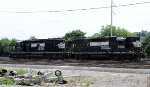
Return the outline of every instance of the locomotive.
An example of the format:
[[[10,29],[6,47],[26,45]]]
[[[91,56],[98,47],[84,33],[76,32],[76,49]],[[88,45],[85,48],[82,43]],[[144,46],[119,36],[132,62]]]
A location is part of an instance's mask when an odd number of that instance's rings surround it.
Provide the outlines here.
[[[55,38],[43,39],[39,39],[31,41],[32,40],[27,40],[20,42],[15,45],[10,53],[10,58],[39,58],[58,59],[72,59],[81,60],[94,59],[98,59],[106,57],[116,60],[120,60],[139,61],[143,58],[144,58],[144,53],[142,47],[141,49],[140,41],[140,37],[100,37],[96,38],[84,38],[74,39],[72,42],[72,47],[68,48],[65,44],[65,40],[61,38]]]
[[[139,61],[143,58],[144,58],[144,53],[142,47],[141,49],[140,41],[140,37],[105,37],[101,38],[87,39],[79,39],[73,40],[74,49],[73,54],[75,59],[89,59],[98,57],[98,58],[102,57],[106,57],[116,60],[122,60]]]
[[[39,58],[43,57],[41,58],[57,59],[62,59],[67,57],[68,56],[66,55],[70,53],[66,52],[65,47],[65,41],[63,39],[59,38],[51,38],[47,39],[43,39],[31,40],[27,40],[17,43],[14,47],[13,45],[12,52],[10,52],[10,58],[26,58],[24,59],[29,58]]]

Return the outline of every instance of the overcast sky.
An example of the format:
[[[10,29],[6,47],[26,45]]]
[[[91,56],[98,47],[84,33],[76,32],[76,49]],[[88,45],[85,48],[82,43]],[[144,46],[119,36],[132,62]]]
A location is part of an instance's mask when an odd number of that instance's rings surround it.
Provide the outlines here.
[[[31,36],[34,36],[38,38],[43,38],[60,37],[64,35],[66,33],[73,30],[79,29],[87,33],[86,36],[90,36],[100,31],[102,25],[110,24],[110,8],[105,8],[93,10],[80,11],[68,12],[40,12],[43,11],[51,11],[60,10],[79,9],[94,8],[106,6],[110,6],[110,1],[112,0],[0,0],[0,38],[4,37],[22,39],[20,40],[27,39]],[[114,8],[113,23],[113,25],[121,27],[133,32],[144,30],[150,31],[150,3],[145,4],[131,6],[121,7]],[[150,0],[114,0],[114,4],[117,5],[133,3],[146,2],[150,2]],[[35,12],[33,13],[14,13],[16,12]]]

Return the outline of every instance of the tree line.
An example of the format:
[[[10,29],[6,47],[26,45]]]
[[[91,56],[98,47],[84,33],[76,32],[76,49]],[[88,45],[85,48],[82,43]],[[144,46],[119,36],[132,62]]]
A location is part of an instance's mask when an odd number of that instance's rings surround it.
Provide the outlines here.
[[[1,39],[0,40],[0,56],[8,56],[10,51],[11,51],[11,47],[15,45],[17,41],[18,40],[14,39],[3,38]]]
[[[116,26],[112,26],[112,32],[113,36],[123,37],[132,36],[140,36],[141,38],[142,48],[143,46],[146,56],[150,56],[150,32],[144,31],[143,30],[140,32],[131,32],[124,28],[121,28]],[[84,32],[79,29],[71,31],[66,33],[62,38],[64,38],[67,46],[70,47],[71,45],[71,43],[73,39],[82,38],[92,38],[103,37],[110,36],[111,32],[110,31],[110,26],[108,25],[104,25],[106,26],[102,26],[101,30],[99,32],[95,33],[91,36],[87,37],[85,36],[86,34],[86,32]],[[14,46],[17,42],[17,40],[15,39],[2,38],[1,40],[0,38],[0,56],[8,56],[10,51],[11,51],[12,46]],[[35,36],[31,36],[28,40],[36,40],[37,38]]]

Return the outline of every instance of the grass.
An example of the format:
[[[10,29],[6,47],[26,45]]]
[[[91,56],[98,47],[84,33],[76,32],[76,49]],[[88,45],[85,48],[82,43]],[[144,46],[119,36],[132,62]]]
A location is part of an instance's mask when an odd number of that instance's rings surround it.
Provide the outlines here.
[[[23,74],[27,73],[27,71],[23,69],[16,69],[18,70],[14,70],[18,72],[16,73],[19,75],[25,75]],[[14,71],[13,70],[7,70],[9,74],[10,71]]]
[[[73,86],[82,87],[88,87],[93,84],[95,83],[96,79],[97,78],[92,77],[88,77],[79,76],[75,76],[71,77],[67,77],[63,79],[67,81],[67,84],[63,84],[68,87],[73,87],[71,86],[75,87]],[[62,86],[60,84],[48,83],[50,84],[46,84],[45,87],[57,87]]]
[[[4,84],[7,85],[13,85],[15,83],[12,79],[8,78],[0,78],[0,85]]]
[[[23,75],[28,72],[27,71],[27,70],[22,69],[18,69],[17,72],[18,75]]]
[[[78,76],[74,77],[68,77],[63,79],[67,81],[67,82],[68,83],[63,85],[69,87],[67,86],[71,87],[73,86],[84,87],[88,87],[93,84],[95,83],[96,79],[93,77],[82,77]],[[12,85],[16,83],[11,79],[9,78],[1,78],[0,81],[0,85],[4,84],[7,85]],[[43,82],[42,81],[41,79],[39,82],[40,83],[36,85],[41,85],[45,87],[58,87],[62,85],[60,84],[59,84],[52,82],[54,83],[49,83],[47,84]],[[30,80],[25,80],[24,83],[29,84],[31,84],[29,83],[33,81]],[[39,79],[34,79],[37,80]]]
[[[0,72],[3,68],[4,67],[0,67]]]
[[[17,69],[14,71],[17,71],[17,75],[23,75],[30,72],[28,69]],[[37,74],[36,70],[32,70],[33,72],[33,74]],[[8,72],[13,71],[13,70],[8,70]]]
[[[86,76],[88,77],[83,76],[85,77],[81,76],[75,76],[71,77],[64,77],[63,79],[67,81],[67,84],[63,84],[66,86],[72,87],[73,86],[84,87],[88,87],[93,84],[95,83],[96,79],[97,78]],[[58,87],[62,84],[59,84],[55,82],[57,79],[57,77],[52,79],[54,82],[50,83],[44,83],[43,80],[42,80],[37,77],[36,79],[35,77],[33,82],[35,83],[35,81],[37,85],[42,85],[48,87]],[[7,85],[12,85],[16,83],[12,80],[13,79],[8,78],[0,78],[0,85],[4,84]],[[27,69],[18,69],[16,70],[19,76],[20,75],[24,75],[24,74],[29,72],[29,70]],[[28,80],[26,81],[24,82],[28,84],[32,81]],[[33,74],[35,74],[38,72],[35,70],[34,69]],[[0,71],[1,70],[4,68],[0,67]],[[8,70],[8,72],[10,71],[12,70]]]
[[[0,85],[4,84],[7,85],[11,85],[15,84],[15,81],[12,79],[5,77],[1,77],[0,80]],[[29,71],[26,69],[18,69],[16,70],[18,75],[23,75]],[[5,68],[0,67],[0,71]],[[8,73],[13,70],[7,70]],[[35,73],[35,71],[32,72]]]

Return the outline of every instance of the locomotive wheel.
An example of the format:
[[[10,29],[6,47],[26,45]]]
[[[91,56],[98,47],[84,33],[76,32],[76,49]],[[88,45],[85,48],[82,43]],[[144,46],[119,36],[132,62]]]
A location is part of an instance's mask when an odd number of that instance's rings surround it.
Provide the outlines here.
[[[75,55],[75,59],[78,60],[79,60],[79,59],[78,55]]]
[[[31,60],[31,57],[26,58],[29,60]]]
[[[57,60],[58,59],[56,55],[54,55],[53,54],[52,59]]]
[[[116,55],[114,58],[115,61],[119,61],[120,59],[120,57]]]
[[[79,57],[79,60],[83,60],[84,59],[84,55],[81,54]]]
[[[50,60],[52,60],[52,56],[48,55],[47,54],[47,58]]]
[[[139,62],[143,59],[140,57],[136,57],[135,60],[137,62]]]
[[[86,55],[85,58],[85,60],[89,60],[88,55]]]
[[[52,60],[52,57],[50,56],[47,58],[50,60]]]
[[[122,62],[126,61],[125,60],[124,56],[121,56],[123,57],[119,60]]]
[[[126,55],[121,55],[120,57],[120,61],[123,62],[125,61],[126,57]]]
[[[26,57],[21,58],[24,59],[26,59]]]
[[[116,55],[112,57],[112,60],[116,61],[117,60],[117,56]]]
[[[26,54],[25,59],[28,59],[29,57],[29,55],[27,55]]]
[[[80,60],[79,56],[78,58],[77,56],[76,60]]]
[[[59,59],[64,60],[64,55],[61,55],[61,58]]]
[[[57,57],[57,59],[61,59],[62,58],[60,54],[58,54]]]
[[[133,61],[133,58],[131,57],[127,60],[132,61]]]

